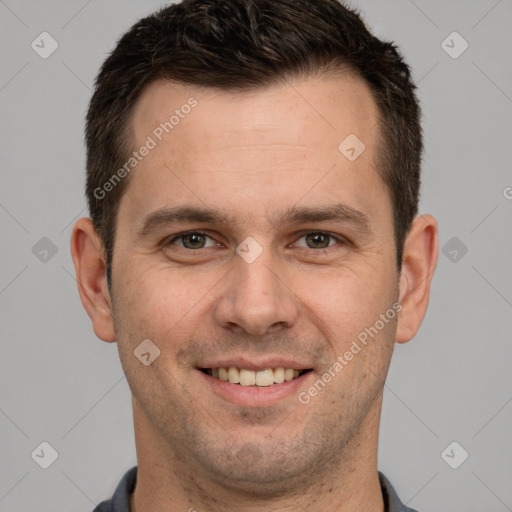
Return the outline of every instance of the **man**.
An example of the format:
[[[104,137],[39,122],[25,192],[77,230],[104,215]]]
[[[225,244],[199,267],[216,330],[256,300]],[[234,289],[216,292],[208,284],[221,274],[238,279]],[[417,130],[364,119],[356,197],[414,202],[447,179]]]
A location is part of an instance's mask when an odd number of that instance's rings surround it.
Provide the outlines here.
[[[393,44],[380,41],[371,35],[357,14],[333,0],[184,0],[138,22],[121,39],[99,73],[87,117],[87,195],[92,219],[80,218],[74,226],[71,247],[81,299],[99,339],[117,343],[122,366],[131,389],[138,465],[126,473],[112,499],[97,506],[96,512],[223,511],[408,511],[376,464],[383,389],[395,342],[405,343],[415,335],[426,312],[438,248],[436,220],[430,215],[417,216],[422,145],[420,112],[408,68]]]

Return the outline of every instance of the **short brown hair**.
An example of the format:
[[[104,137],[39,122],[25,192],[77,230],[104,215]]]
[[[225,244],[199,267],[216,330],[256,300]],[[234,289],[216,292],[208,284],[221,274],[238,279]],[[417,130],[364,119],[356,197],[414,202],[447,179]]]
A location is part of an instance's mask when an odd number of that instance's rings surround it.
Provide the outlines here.
[[[378,107],[380,144],[377,169],[391,196],[393,206],[396,261],[400,270],[405,238],[418,209],[421,157],[423,148],[419,106],[409,68],[393,43],[381,41],[369,32],[359,14],[335,0],[185,0],[180,3],[168,6],[137,22],[119,41],[102,66],[97,78],[86,121],[87,171],[86,193],[91,217],[104,245],[108,278],[112,259],[118,206],[130,176],[123,179],[103,199],[97,192],[131,155],[128,128],[134,106],[143,88],[157,79],[165,79],[198,86],[216,88],[233,92],[262,88],[290,78],[347,70],[354,72],[368,83]]]

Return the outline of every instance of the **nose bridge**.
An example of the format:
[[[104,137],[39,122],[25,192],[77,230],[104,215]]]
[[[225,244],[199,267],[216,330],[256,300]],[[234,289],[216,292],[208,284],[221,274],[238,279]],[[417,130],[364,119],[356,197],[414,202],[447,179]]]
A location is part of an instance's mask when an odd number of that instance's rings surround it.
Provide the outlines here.
[[[237,256],[234,261],[232,271],[228,274],[226,284],[215,308],[215,321],[224,327],[233,327],[238,326],[250,333],[256,335],[261,335],[279,324],[289,327],[295,322],[298,314],[298,302],[290,286],[284,282],[284,276],[278,260],[278,256],[274,254],[269,244],[262,245],[261,240],[257,247],[254,240],[245,240],[237,249]]]

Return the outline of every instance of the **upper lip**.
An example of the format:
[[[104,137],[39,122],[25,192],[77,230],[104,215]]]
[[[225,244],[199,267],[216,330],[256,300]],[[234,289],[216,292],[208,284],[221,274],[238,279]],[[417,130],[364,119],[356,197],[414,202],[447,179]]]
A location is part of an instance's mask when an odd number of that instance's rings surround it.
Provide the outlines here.
[[[245,356],[241,357],[237,357],[206,360],[199,365],[198,368],[224,368],[235,367],[241,369],[246,369],[255,371],[267,369],[272,369],[280,367],[301,370],[312,369],[313,365],[309,363],[300,362],[292,358],[288,359],[281,356],[277,357],[273,357],[257,358],[259,357],[250,358]]]

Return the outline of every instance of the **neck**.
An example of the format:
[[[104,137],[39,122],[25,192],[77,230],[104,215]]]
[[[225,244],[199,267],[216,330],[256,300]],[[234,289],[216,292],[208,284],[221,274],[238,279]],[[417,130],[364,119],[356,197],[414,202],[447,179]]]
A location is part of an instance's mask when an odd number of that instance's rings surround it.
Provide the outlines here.
[[[216,480],[214,475],[205,475],[188,460],[181,460],[162,439],[134,401],[134,418],[138,465],[136,489],[130,500],[130,512],[171,512],[175,511],[204,512],[260,512],[269,510],[321,512],[327,510],[339,512],[359,511],[372,512],[384,512],[384,504],[377,471],[377,455],[378,433],[382,396],[374,405],[360,427],[345,447],[343,454],[336,454],[318,470],[308,472],[305,479],[302,475],[294,482],[287,482],[286,490],[272,494],[242,491],[234,485],[228,485],[226,479]]]

